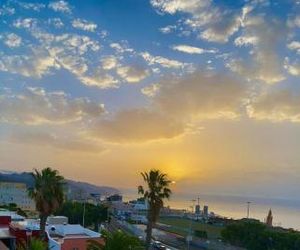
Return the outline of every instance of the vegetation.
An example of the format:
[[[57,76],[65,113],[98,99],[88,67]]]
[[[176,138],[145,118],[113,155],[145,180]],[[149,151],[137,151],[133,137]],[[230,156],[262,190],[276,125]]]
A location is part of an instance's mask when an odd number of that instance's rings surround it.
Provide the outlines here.
[[[150,247],[152,235],[152,230],[154,225],[158,219],[160,211],[164,204],[164,199],[169,198],[171,194],[170,186],[171,182],[167,176],[167,175],[163,173],[158,170],[150,170],[150,173],[145,172],[141,174],[145,183],[146,183],[146,188],[139,186],[138,189],[139,194],[142,194],[144,198],[148,203],[149,207],[147,216],[148,222],[146,232],[146,249],[149,249]]]
[[[269,228],[266,225],[256,221],[240,221],[227,226],[222,232],[222,237],[224,241],[229,243],[233,245],[243,247],[249,250],[295,250],[300,249],[300,236],[299,232]]]
[[[160,223],[165,224],[171,226],[167,228],[164,229],[170,232],[176,233],[180,235],[185,237],[188,235],[190,224],[190,219],[184,218],[164,217],[161,217],[159,220]],[[222,227],[203,223],[197,221],[193,221],[192,225],[192,229],[194,230],[195,237],[196,235],[196,231],[204,231],[207,233],[207,237],[210,239],[216,239],[221,237],[221,235]]]
[[[195,236],[200,238],[207,239],[208,237],[207,232],[203,230],[194,230],[194,234]]]
[[[139,250],[144,249],[144,248],[140,240],[137,238],[121,231],[117,231],[113,233],[110,233],[106,231],[105,230],[102,234],[104,238],[105,242],[105,243],[104,247],[101,243],[99,243],[93,240],[88,241],[88,246],[87,250]]]
[[[28,246],[27,247],[26,242],[24,242],[21,244],[17,246],[17,250],[24,250],[28,249],[33,250],[47,250],[48,248],[48,244],[44,241],[40,239],[38,239],[33,237],[30,241]]]
[[[17,206],[18,205],[14,203],[10,203],[7,205],[1,205],[0,208],[15,212],[19,215],[24,217],[28,217],[27,216],[26,212]]]
[[[99,224],[104,221],[107,220],[108,209],[106,206],[102,205],[95,205],[87,203],[85,205],[85,226],[89,227],[93,226],[95,231],[99,232]],[[84,208],[84,204],[79,202],[66,201],[56,212],[57,215],[61,215],[65,216],[69,218],[69,223],[74,224],[82,224],[83,213]]]
[[[50,168],[46,168],[40,171],[36,170],[32,173],[33,180],[34,178],[34,183],[33,187],[29,188],[28,191],[29,196],[34,200],[36,204],[36,208],[39,213],[40,220],[40,224],[41,238],[45,238],[45,229],[47,217],[55,212],[62,204],[64,200],[64,188],[65,182],[63,176],[59,175],[58,171]]]

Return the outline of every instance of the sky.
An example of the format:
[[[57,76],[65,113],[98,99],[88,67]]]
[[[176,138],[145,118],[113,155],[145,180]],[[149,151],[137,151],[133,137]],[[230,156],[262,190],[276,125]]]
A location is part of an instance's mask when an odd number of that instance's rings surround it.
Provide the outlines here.
[[[135,0],[69,0],[37,1],[1,0],[0,5],[0,169],[14,171],[29,171],[49,166],[58,170],[67,178],[116,187],[125,190],[134,190],[142,180],[139,173],[154,168],[160,169],[168,174],[176,183],[173,188],[175,193],[183,193],[252,196],[292,199],[300,199],[299,185],[300,173],[300,0],[294,0]]]

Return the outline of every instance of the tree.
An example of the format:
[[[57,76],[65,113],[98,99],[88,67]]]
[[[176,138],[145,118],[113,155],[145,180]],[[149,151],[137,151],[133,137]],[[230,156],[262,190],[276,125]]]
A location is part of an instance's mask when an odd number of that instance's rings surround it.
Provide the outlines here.
[[[243,247],[249,250],[296,250],[300,249],[300,234],[296,231],[292,231],[284,229],[276,228],[269,228],[264,224],[260,222],[251,220],[242,220],[228,225],[222,230],[221,234],[224,241],[231,244],[236,246]]]
[[[138,189],[139,194],[142,194],[149,207],[147,217],[148,220],[146,232],[146,249],[149,249],[150,247],[152,235],[152,230],[159,216],[160,211],[164,204],[164,199],[168,199],[171,195],[171,191],[169,187],[171,183],[167,175],[158,170],[152,169],[149,173],[145,172],[141,174],[145,183],[147,187],[139,186]]]
[[[194,233],[195,236],[200,238],[207,239],[208,237],[207,232],[204,230],[195,230]]]
[[[48,216],[54,213],[62,204],[64,200],[64,189],[65,181],[63,176],[59,175],[59,172],[50,168],[46,168],[40,171],[35,169],[32,175],[34,181],[34,185],[28,189],[28,193],[31,198],[35,201],[37,211],[39,212],[40,222],[40,230],[41,238],[44,239],[45,237],[45,229],[46,223]]]
[[[7,210],[16,212],[19,215],[24,217],[28,217],[27,216],[26,212],[17,206],[18,205],[14,203],[10,203],[7,205],[1,205],[0,208],[2,208],[7,209]]]
[[[108,208],[106,206],[102,205],[96,205],[88,203],[86,203],[85,206],[85,226],[94,226],[94,231],[99,231],[99,224],[107,219],[107,212]],[[63,205],[56,211],[55,215],[63,215],[69,218],[69,222],[73,224],[82,224],[82,220],[84,207],[84,204],[80,202],[72,201],[67,201],[63,203]]]
[[[93,240],[89,240],[87,249],[90,250],[133,250],[144,249],[140,240],[137,238],[122,231],[118,230],[117,232],[111,233],[104,231],[103,230],[102,235],[105,241],[105,245]]]

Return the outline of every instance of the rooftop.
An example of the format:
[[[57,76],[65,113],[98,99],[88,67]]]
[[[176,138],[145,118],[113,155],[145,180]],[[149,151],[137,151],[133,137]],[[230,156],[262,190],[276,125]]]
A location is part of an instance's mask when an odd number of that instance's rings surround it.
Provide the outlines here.
[[[85,228],[78,224],[58,224],[56,225],[48,225],[46,228],[46,230],[49,234],[52,237],[74,238],[89,238],[100,237],[100,234],[93,231]]]
[[[49,225],[46,227],[46,231],[48,235],[49,239],[49,242],[50,246],[55,246],[60,245],[64,243],[64,240],[71,239],[79,239],[100,238],[101,235],[98,233],[85,228],[80,225],[74,224],[76,225],[70,224],[59,224],[55,225]]]
[[[15,238],[15,237],[11,235],[8,227],[0,227],[0,240],[2,239]],[[0,249],[2,249],[1,246]]]
[[[38,230],[40,229],[39,220],[33,219],[26,219],[26,220],[14,222],[11,223],[11,227],[15,229],[24,230],[32,230],[30,231]]]
[[[0,217],[3,216],[7,216],[11,217],[12,221],[20,221],[24,220],[24,217],[20,215],[19,215],[15,212],[4,209],[0,209]]]

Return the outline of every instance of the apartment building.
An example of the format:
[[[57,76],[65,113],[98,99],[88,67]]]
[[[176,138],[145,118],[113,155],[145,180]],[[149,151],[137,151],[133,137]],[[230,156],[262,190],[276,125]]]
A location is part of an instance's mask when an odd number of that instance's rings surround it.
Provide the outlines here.
[[[33,200],[29,198],[28,194],[27,193],[27,187],[25,183],[5,182],[0,182],[0,205],[7,205],[11,203],[14,203],[19,207],[24,210],[28,210],[32,211],[35,210],[35,204]]]

